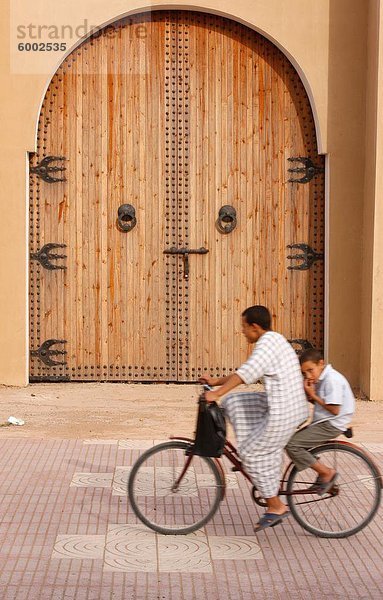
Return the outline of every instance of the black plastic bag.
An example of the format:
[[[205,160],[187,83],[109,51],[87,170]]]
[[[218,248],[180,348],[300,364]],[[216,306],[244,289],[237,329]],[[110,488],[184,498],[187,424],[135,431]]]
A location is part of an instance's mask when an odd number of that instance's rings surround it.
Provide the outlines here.
[[[199,406],[195,442],[191,453],[201,456],[214,457],[221,456],[225,444],[226,434],[226,423],[222,409],[214,402],[208,403],[203,399],[199,399]]]

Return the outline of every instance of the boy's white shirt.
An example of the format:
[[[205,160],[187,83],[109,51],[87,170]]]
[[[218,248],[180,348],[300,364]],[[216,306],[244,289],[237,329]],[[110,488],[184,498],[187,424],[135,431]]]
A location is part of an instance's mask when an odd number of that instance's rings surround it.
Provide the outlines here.
[[[316,385],[316,393],[326,404],[339,405],[340,409],[338,415],[333,415],[324,408],[316,403],[315,405],[312,424],[316,424],[326,421],[331,421],[331,425],[343,431],[347,428],[352,418],[355,408],[355,398],[351,388],[346,378],[329,364],[324,369],[321,374]]]

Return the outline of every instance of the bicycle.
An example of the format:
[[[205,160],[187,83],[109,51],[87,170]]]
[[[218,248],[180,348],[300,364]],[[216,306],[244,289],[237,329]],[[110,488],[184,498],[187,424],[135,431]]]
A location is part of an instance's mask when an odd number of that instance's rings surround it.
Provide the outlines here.
[[[196,531],[212,519],[225,495],[228,480],[220,459],[193,455],[194,439],[171,436],[170,441],[156,445],[142,454],[132,468],[128,482],[128,494],[131,506],[138,519],[154,531],[167,535],[183,535]],[[303,528],[316,536],[330,538],[343,538],[358,533],[372,520],[379,507],[383,482],[379,469],[367,452],[347,441],[333,440],[309,450],[318,459],[325,457],[326,464],[333,467],[338,473],[338,479],[332,488],[321,497],[308,488],[314,484],[316,474],[311,468],[298,472],[292,462],[285,467],[278,494],[285,496],[292,515]],[[251,495],[256,504],[266,507],[266,502],[259,494],[243,467],[237,449],[226,439],[222,455],[233,465],[232,470],[242,474],[252,485]],[[353,432],[349,429],[346,434],[350,438]],[[203,393],[198,402],[205,402]]]

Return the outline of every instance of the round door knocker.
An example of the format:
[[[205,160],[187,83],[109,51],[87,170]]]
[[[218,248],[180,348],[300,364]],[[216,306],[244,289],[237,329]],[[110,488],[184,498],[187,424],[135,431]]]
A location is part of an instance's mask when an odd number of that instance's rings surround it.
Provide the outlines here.
[[[120,230],[126,232],[131,231],[135,226],[137,222],[135,214],[135,209],[132,205],[128,204],[123,204],[118,208],[117,225]]]
[[[229,205],[225,205],[220,208],[218,215],[218,218],[216,222],[216,227],[220,233],[227,234],[234,230],[237,224],[236,212],[235,208]]]

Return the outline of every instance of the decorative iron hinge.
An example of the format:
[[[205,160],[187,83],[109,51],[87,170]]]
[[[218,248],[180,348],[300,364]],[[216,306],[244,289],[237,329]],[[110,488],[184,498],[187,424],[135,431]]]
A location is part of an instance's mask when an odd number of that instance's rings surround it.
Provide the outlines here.
[[[66,181],[66,178],[54,177],[50,174],[53,173],[62,172],[66,170],[66,167],[62,166],[51,166],[50,163],[58,161],[63,161],[68,160],[62,156],[48,156],[43,158],[40,163],[36,166],[30,168],[30,173],[35,174],[42,178],[45,181],[49,183],[61,182]]]
[[[65,365],[68,364],[64,361],[53,361],[50,356],[64,355],[68,353],[64,350],[51,350],[51,346],[58,344],[63,344],[67,343],[67,340],[48,339],[41,345],[39,349],[30,351],[31,356],[38,358],[46,365],[49,366]]]
[[[319,166],[315,165],[310,158],[306,157],[293,157],[288,159],[288,161],[293,162],[300,162],[304,165],[301,167],[288,168],[288,172],[293,173],[301,173],[304,175],[300,178],[290,178],[288,181],[302,184],[307,183],[312,180],[314,176],[324,172],[324,168]]]
[[[290,339],[288,340],[289,342],[292,346],[297,354],[299,355],[306,350],[313,348],[313,345],[309,341],[305,339],[298,338],[296,339]]]
[[[59,254],[53,254],[51,251],[58,248],[64,248],[68,247],[64,244],[47,243],[36,253],[30,253],[30,260],[36,260],[45,268],[49,270],[65,269],[68,267],[61,265],[56,265],[51,263],[52,260],[62,259],[67,258],[67,255]]]
[[[286,247],[290,249],[301,250],[302,254],[287,255],[287,259],[292,260],[299,260],[303,261],[299,264],[294,266],[288,266],[288,270],[307,270],[316,262],[324,259],[324,253],[318,253],[311,248],[308,244],[302,243],[298,243],[296,244],[291,244]]]

